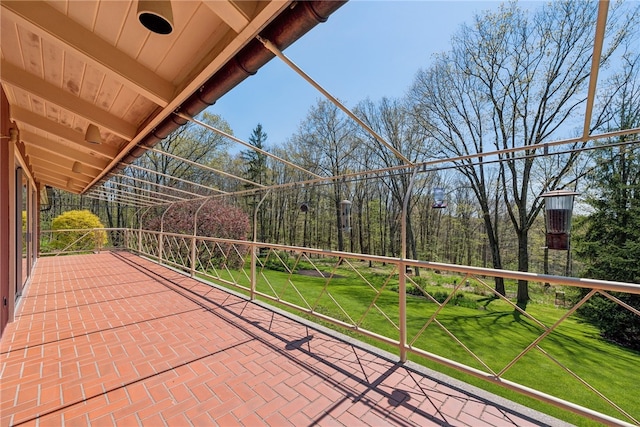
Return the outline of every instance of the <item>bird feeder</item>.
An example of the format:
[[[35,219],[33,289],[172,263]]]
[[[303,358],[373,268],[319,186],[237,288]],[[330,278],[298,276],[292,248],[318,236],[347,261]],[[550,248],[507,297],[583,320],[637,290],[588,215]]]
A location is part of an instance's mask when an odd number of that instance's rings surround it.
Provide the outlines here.
[[[434,190],[433,198],[434,196],[434,202],[432,206],[434,208],[446,208],[447,206],[445,199],[445,197],[444,188],[438,187],[437,186]]]
[[[342,200],[340,203],[340,217],[341,227],[342,231],[347,232],[351,231],[351,223],[350,219],[351,213],[351,207],[352,203],[348,200]]]
[[[310,208],[308,203],[307,202],[303,202],[300,206],[300,211],[304,213],[308,213]]]
[[[570,232],[574,198],[578,193],[566,190],[554,190],[541,195],[545,200],[546,226],[546,244],[549,249],[560,250],[568,250],[570,241]]]

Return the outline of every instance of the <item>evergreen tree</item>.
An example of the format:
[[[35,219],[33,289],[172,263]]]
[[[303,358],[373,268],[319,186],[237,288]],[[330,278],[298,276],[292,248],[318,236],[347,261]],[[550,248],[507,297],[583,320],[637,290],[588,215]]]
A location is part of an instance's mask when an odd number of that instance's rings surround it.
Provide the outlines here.
[[[595,209],[592,214],[582,219],[583,235],[578,238],[577,254],[586,262],[585,275],[594,278],[628,282],[640,283],[640,208],[640,149],[637,145],[603,149],[598,153],[596,170],[590,178],[591,188],[597,190],[599,194],[588,197],[587,202]]]
[[[246,150],[241,153],[241,158],[245,163],[245,178],[259,184],[267,184],[267,179],[266,175],[267,167],[267,155],[259,151],[260,150],[266,151],[265,143],[267,139],[267,135],[263,130],[262,126],[259,122],[254,129],[249,139],[249,143],[259,150],[256,150]]]
[[[248,180],[256,184],[267,185],[269,180],[267,176],[267,159],[265,143],[267,139],[267,135],[263,130],[262,126],[259,122],[249,138],[249,143],[256,148],[244,151],[240,153],[240,158],[243,163],[244,177]],[[257,211],[257,220],[258,236],[260,241],[265,241],[267,237],[266,231],[267,227],[267,219],[264,212],[264,208]],[[259,199],[259,195],[255,193],[252,197],[253,209],[257,206]],[[245,188],[253,188],[253,185],[246,183]]]
[[[576,237],[576,254],[586,265],[584,275],[588,277],[640,284],[640,197],[640,147],[637,143],[638,135],[628,135],[619,140],[623,145],[599,149],[596,155],[596,166],[589,178],[591,195],[586,199],[595,211],[577,224],[581,232]],[[640,351],[640,316],[612,300],[601,295],[595,295],[578,312],[601,329],[602,337]],[[619,96],[609,106],[614,112],[612,116],[612,128],[623,129],[632,129],[640,126],[640,55],[627,55],[623,72],[613,78],[619,81]],[[640,295],[611,292],[617,299],[640,311]],[[589,290],[583,290],[582,295],[586,294]],[[626,141],[635,141],[629,145]]]
[[[586,265],[584,276],[593,278],[635,283],[640,283],[640,202],[640,147],[635,146],[604,149],[598,156],[598,168],[591,181],[599,191],[598,195],[587,200],[596,211],[577,224],[583,233],[576,235],[576,254]],[[640,351],[640,316],[599,293],[592,298],[578,311],[581,315],[599,328],[604,338]],[[640,311],[640,295],[610,292],[613,296]],[[584,295],[590,290],[584,289],[580,292]]]

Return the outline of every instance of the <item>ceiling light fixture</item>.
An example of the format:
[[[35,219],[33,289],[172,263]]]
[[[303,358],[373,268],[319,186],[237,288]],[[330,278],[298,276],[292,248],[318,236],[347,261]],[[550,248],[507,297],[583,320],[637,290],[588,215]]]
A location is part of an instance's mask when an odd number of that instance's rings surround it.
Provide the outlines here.
[[[85,136],[85,141],[89,143],[96,144],[101,144],[102,140],[101,135],[99,129],[96,125],[92,124],[89,124],[86,131]]]
[[[170,0],[138,0],[137,15],[140,22],[147,29],[155,33],[165,35],[170,34],[173,30],[173,15]]]

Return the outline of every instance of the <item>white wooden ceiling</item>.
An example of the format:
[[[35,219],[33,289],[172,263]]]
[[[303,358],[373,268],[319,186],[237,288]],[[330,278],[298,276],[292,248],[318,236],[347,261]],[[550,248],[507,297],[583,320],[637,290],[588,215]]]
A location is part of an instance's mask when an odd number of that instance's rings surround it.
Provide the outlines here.
[[[9,1],[1,0],[0,5],[0,79],[10,105],[10,116],[16,125],[33,173],[38,182],[77,193],[85,191],[101,176],[113,167],[132,147],[201,86],[264,28],[290,5],[289,1],[171,0],[174,28],[170,35],[156,34],[145,28],[137,19],[138,1],[102,0]],[[99,128],[103,144],[92,144],[84,141],[85,132],[90,123]]]

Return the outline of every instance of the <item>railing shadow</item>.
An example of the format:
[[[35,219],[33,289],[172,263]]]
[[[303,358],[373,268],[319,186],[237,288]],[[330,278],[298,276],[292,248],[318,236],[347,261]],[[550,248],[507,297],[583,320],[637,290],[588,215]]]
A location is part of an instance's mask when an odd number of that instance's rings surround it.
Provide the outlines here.
[[[344,366],[350,362],[362,366],[363,362],[357,352],[369,355],[371,350],[359,346],[351,340],[346,341],[331,332],[331,339],[339,341],[349,349],[352,356],[345,359],[322,351],[324,345],[311,346],[316,334],[323,335],[329,332],[325,330],[321,331],[303,321],[305,331],[302,337],[294,338],[273,330],[276,316],[281,317],[280,321],[298,323],[301,319],[292,320],[290,316],[277,310],[268,312],[271,319],[255,318],[248,313],[256,304],[239,295],[245,301],[239,304],[237,300],[229,305],[228,298],[220,302],[214,300],[140,263],[131,257],[118,254],[124,261],[153,278],[162,282],[166,286],[249,336],[277,353],[285,356],[300,367],[317,376],[344,395],[341,401],[335,403],[334,408],[345,402],[362,402],[368,404],[371,410],[379,413],[383,418],[393,420],[393,424],[410,426],[415,424],[398,415],[381,409],[377,403],[378,399],[367,399],[368,394],[373,392],[385,398],[393,406],[400,406],[430,422],[445,426],[457,424],[454,419],[440,411],[437,404],[432,399],[432,394],[440,394],[459,399],[459,394],[466,394],[469,400],[494,406],[507,415],[512,414],[535,425],[547,425],[521,413],[516,413],[512,410],[435,378],[426,376],[424,372],[419,372],[408,367],[403,363],[389,359],[377,354],[389,367],[374,378],[368,378],[364,370],[360,368],[361,376]],[[390,391],[381,385],[399,369],[407,371],[414,382],[417,390],[423,391],[422,398],[429,400],[433,408],[433,413],[426,411],[419,406],[411,404],[410,393],[397,387]],[[302,361],[297,353],[302,353],[332,371],[352,380],[365,387],[364,391],[356,392],[316,366]],[[420,383],[420,378],[425,377],[459,393],[451,395],[435,388],[427,390]],[[324,418],[330,415],[330,409],[315,419],[312,425],[322,424]],[[262,334],[266,334],[283,344],[275,346],[272,341],[264,338]],[[264,307],[263,303],[257,306]]]

